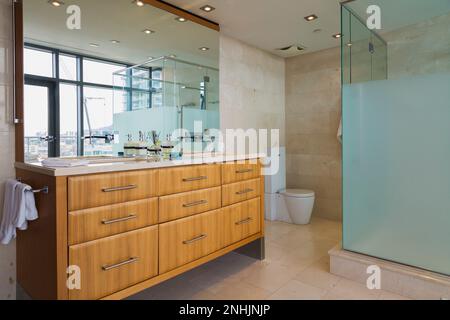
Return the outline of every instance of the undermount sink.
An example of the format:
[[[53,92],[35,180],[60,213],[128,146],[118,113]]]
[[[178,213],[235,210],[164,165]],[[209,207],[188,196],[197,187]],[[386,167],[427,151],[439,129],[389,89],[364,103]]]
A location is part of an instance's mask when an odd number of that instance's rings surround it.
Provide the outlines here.
[[[70,157],[65,159],[74,160],[86,160],[91,164],[103,163],[120,162],[126,162],[139,161],[140,159],[133,157],[129,157],[109,156],[84,156],[80,157]]]

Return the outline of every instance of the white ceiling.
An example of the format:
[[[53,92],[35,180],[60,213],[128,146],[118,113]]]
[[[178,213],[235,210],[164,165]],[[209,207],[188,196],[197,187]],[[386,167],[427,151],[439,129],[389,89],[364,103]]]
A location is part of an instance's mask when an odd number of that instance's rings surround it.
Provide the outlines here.
[[[129,0],[64,0],[64,6],[57,8],[49,4],[47,0],[24,0],[24,35],[27,42],[58,48],[77,53],[108,58],[114,60],[136,64],[148,60],[148,56],[159,57],[174,54],[180,59],[208,66],[218,67],[219,47],[219,34],[215,31],[189,21],[182,23],[175,21],[176,16],[151,6],[138,7]],[[66,7],[73,4],[79,5],[81,9],[81,30],[69,30],[66,26],[67,15]],[[147,35],[141,31],[148,29],[154,30],[155,34]],[[211,49],[207,53],[198,49],[205,46]],[[100,44],[98,48],[90,47],[91,43]],[[114,44],[109,40],[119,40],[120,44]]]
[[[291,56],[292,54],[281,52],[275,49],[286,47],[290,45],[304,45],[307,49],[304,53],[316,51],[341,45],[339,41],[331,36],[340,32],[340,7],[339,0],[168,0],[167,2],[219,23],[223,33],[246,43],[281,56]],[[214,12],[206,13],[198,8],[207,4],[216,8]],[[304,17],[314,13],[320,18],[312,22],[305,21]],[[315,29],[321,29],[321,32],[314,32]]]

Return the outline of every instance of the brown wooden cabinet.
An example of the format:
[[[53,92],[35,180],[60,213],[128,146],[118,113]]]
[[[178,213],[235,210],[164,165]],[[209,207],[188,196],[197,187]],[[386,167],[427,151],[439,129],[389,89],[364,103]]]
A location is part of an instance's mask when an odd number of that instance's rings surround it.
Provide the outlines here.
[[[121,299],[159,283],[252,242],[264,237],[264,180],[261,176],[259,163],[232,163],[207,164],[83,175],[52,177],[41,172],[18,169],[16,175],[36,189],[43,183],[49,185],[49,193],[35,196],[41,218],[31,223],[27,231],[19,232],[17,245],[18,281],[27,293],[34,299]],[[78,266],[81,273],[81,289],[69,290],[66,285],[68,266]],[[38,269],[39,275],[30,276]]]

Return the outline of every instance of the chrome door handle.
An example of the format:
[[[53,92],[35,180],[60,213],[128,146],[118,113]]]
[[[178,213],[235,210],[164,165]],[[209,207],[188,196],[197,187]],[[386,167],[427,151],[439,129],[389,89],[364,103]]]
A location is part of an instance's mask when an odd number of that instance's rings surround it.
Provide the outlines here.
[[[192,207],[204,204],[206,204],[209,202],[206,200],[201,200],[196,202],[185,204],[183,204],[183,207],[186,208]]]
[[[252,192],[253,191],[255,190],[252,189],[247,189],[240,191],[236,192],[236,195],[241,195]]]
[[[254,169],[244,169],[240,170],[236,170],[236,172],[234,173],[238,174],[249,173],[254,171]]]
[[[115,187],[107,188],[103,188],[102,191],[106,193],[110,192],[123,191],[127,190],[136,189],[137,187],[137,185],[131,185],[127,186]]]
[[[203,234],[190,240],[187,240],[183,241],[183,244],[187,245],[190,244],[197,242],[206,238],[207,238],[207,234]]]
[[[50,142],[54,142],[56,140],[55,137],[51,136],[44,136],[46,137],[42,137],[38,138],[41,140],[39,141]]]
[[[239,221],[234,224],[238,225],[242,225],[245,224],[250,223],[253,219],[249,217],[249,218],[244,219],[244,220]]]
[[[113,224],[116,223],[128,221],[137,218],[137,215],[132,214],[126,217],[114,219],[108,220],[102,220],[102,224],[107,225]]]
[[[184,182],[190,182],[204,180],[208,179],[208,177],[206,176],[198,176],[200,177],[185,178],[181,180]]]
[[[112,265],[106,265],[102,266],[102,270],[105,271],[107,271],[124,266],[130,264],[135,263],[139,261],[139,258],[137,257],[133,257],[125,261]]]

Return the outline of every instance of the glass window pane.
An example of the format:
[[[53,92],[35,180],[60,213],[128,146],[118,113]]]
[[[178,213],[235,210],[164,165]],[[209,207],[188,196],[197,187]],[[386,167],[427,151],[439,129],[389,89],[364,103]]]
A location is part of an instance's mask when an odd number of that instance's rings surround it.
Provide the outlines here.
[[[113,73],[126,67],[123,65],[119,65],[101,62],[92,60],[84,59],[83,62],[83,81],[85,82],[101,84],[106,85],[111,85],[124,86],[124,83],[116,83],[119,82],[123,82],[122,77],[116,77],[113,82]]]
[[[24,48],[24,66],[25,74],[35,75],[49,77],[54,77],[53,66],[53,53],[49,52],[27,48]]]
[[[60,157],[70,157],[77,156],[77,109],[78,89],[76,85],[62,84],[60,86]]]
[[[162,85],[162,81],[152,81],[152,106],[153,108],[162,107],[163,105]],[[157,80],[162,80],[162,72],[161,68],[156,70],[152,70],[152,79]]]
[[[25,161],[27,162],[48,157],[48,143],[41,138],[48,137],[48,117],[49,95],[48,88],[41,86],[25,85],[24,90],[24,124],[25,142],[24,140],[25,148]]]
[[[97,136],[104,136],[107,134],[111,134],[113,130],[113,90],[93,87],[84,87],[84,101],[83,105],[84,117],[84,136],[88,136],[92,135]],[[112,155],[112,144],[108,143],[103,139],[95,138],[97,139],[84,139],[84,156],[101,155]]]
[[[60,55],[59,58],[60,65],[59,66],[59,77],[62,79],[76,81],[77,79],[77,58],[72,56],[64,55]]]

